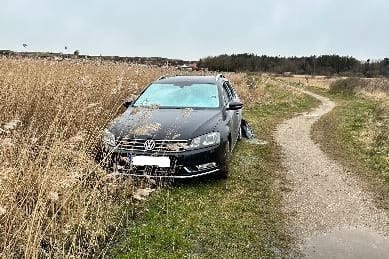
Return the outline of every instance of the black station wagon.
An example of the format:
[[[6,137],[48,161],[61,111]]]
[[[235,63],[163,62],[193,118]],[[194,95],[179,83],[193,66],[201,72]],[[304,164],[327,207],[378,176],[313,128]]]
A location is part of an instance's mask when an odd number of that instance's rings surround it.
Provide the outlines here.
[[[236,92],[229,81],[222,75],[216,76],[182,76],[162,77],[148,85],[135,100],[123,103],[127,110],[109,124],[104,132],[103,141],[103,155],[106,166],[114,171],[131,176],[139,176],[163,178],[190,178],[212,174],[217,174],[222,177],[228,177],[230,153],[242,135],[241,125],[242,117],[242,104]]]

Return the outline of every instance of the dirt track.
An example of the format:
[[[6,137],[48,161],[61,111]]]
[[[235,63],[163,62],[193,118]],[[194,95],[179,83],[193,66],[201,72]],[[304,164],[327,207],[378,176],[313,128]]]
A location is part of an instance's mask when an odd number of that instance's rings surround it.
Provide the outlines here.
[[[283,152],[283,164],[286,170],[287,178],[290,182],[290,191],[284,194],[284,209],[290,220],[289,224],[291,233],[300,240],[302,252],[309,258],[389,258],[389,240],[386,236],[389,232],[389,221],[384,211],[377,209],[370,194],[362,190],[360,183],[350,170],[344,168],[321,151],[318,145],[313,142],[310,135],[311,127],[320,117],[329,112],[335,107],[335,103],[324,97],[305,91],[304,92],[320,100],[322,104],[315,110],[290,119],[279,125],[274,136],[277,142],[281,145]]]

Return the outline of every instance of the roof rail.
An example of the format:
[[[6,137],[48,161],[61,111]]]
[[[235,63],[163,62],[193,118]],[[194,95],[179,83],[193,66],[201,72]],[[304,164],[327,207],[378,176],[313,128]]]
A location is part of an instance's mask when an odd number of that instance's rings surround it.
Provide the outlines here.
[[[168,73],[167,75],[163,75],[158,78],[157,81],[168,78],[169,77]]]
[[[218,74],[217,76],[216,74],[216,80],[217,82],[220,78],[224,78],[226,77],[222,74]]]

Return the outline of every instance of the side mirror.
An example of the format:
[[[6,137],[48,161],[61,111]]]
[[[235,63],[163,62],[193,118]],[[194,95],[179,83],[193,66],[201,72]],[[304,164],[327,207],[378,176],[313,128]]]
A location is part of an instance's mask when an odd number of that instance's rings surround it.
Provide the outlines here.
[[[233,101],[229,102],[227,109],[228,110],[239,110],[243,108],[243,104],[239,101]]]
[[[131,100],[124,100],[122,104],[125,108],[127,108],[132,105],[133,101]]]

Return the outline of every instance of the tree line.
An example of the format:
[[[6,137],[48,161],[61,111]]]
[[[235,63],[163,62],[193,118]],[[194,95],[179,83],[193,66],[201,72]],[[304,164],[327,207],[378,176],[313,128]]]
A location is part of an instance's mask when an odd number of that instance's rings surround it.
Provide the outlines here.
[[[365,61],[360,61],[353,57],[334,55],[327,55],[303,57],[277,57],[264,55],[260,56],[246,53],[244,54],[222,55],[200,59],[198,63],[198,67],[203,68],[207,68],[213,71],[238,72],[254,72],[277,73],[281,74],[288,73],[314,75],[327,75],[362,76],[366,77],[389,76],[389,57],[382,60],[373,61],[369,60]]]

